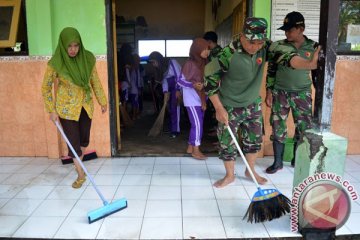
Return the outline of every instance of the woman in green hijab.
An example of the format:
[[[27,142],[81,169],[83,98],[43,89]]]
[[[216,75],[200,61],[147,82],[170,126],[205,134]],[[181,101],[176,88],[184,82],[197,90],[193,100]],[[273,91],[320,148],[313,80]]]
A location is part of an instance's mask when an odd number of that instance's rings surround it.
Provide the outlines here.
[[[100,106],[103,114],[107,109],[107,100],[96,70],[95,64],[96,60],[94,55],[83,46],[79,32],[74,28],[68,27],[63,29],[60,35],[57,47],[53,56],[48,63],[42,86],[42,94],[44,99],[46,111],[50,114],[50,120],[55,121],[60,120],[63,129],[73,147],[78,155],[82,159],[85,149],[89,145],[91,122],[93,116],[94,106],[92,98],[93,92]],[[78,176],[72,185],[73,188],[80,188],[87,179],[80,165],[74,161]],[[75,158],[70,149],[68,155]],[[54,99],[52,92],[53,85],[54,87]]]

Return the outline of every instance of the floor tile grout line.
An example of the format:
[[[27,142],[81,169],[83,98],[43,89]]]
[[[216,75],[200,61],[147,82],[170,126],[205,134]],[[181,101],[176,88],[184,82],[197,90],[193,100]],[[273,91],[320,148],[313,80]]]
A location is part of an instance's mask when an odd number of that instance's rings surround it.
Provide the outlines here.
[[[179,168],[180,182],[180,198],[181,202],[180,200],[181,206],[181,220],[182,234],[181,234],[183,239],[185,239],[184,230],[184,218],[183,209],[184,211],[183,204],[183,190],[182,192],[183,188],[182,179],[181,168],[181,164],[182,158],[179,158],[179,162],[180,166]]]
[[[20,226],[18,226],[18,228],[13,232],[11,236],[13,236],[25,223],[31,216],[32,218],[32,215],[42,204],[45,200],[46,199],[41,199],[41,201],[35,209],[30,213],[28,214],[30,215],[27,215],[25,220],[24,220]],[[5,208],[5,205],[4,206]]]
[[[275,188],[277,188],[277,184],[273,184],[275,186]],[[289,175],[292,175],[293,173],[289,173]],[[18,193],[14,195],[14,198],[16,195],[20,193]],[[27,221],[25,220],[23,223],[23,224]],[[60,182],[57,183],[58,186]],[[243,182],[240,183],[243,185]],[[208,165],[207,168],[209,170]],[[153,177],[153,174],[152,174],[152,177]],[[148,194],[149,194],[149,191],[148,191]],[[349,229],[349,231],[352,231]],[[62,176],[65,177],[65,176]],[[248,194],[248,191],[247,194]],[[219,205],[218,206],[219,207]],[[32,214],[34,214],[32,213]],[[183,216],[182,217],[183,218]],[[181,175],[180,175],[181,176]],[[210,177],[210,176],[209,176]],[[21,191],[21,190],[20,190]],[[48,194],[49,195],[49,194]],[[218,202],[217,202],[218,203]],[[65,218],[65,217],[64,217]],[[266,228],[266,227],[265,227]],[[267,230],[267,229],[266,229]]]
[[[59,231],[65,222],[68,218],[68,216],[65,216],[62,221],[61,223],[55,232],[52,237],[54,239],[56,235]],[[69,213],[70,215],[71,210]],[[75,202],[75,204],[74,207],[76,204]]]
[[[220,216],[222,223],[223,227],[226,237],[227,238],[228,238],[228,234],[226,230],[223,218],[224,217],[221,213],[219,204],[218,200],[220,200],[222,199],[218,199],[215,193],[215,190],[213,185],[213,189],[216,201],[220,215]],[[248,197],[249,201],[249,205],[251,203],[252,195],[251,197],[248,191],[245,187],[242,180],[239,181],[241,181],[241,185],[246,193]],[[265,224],[264,223],[260,223],[264,226],[263,227],[268,235],[269,238],[270,236],[270,234],[265,226]],[[235,176],[236,177],[240,178],[240,175],[236,173],[237,172],[235,168]]]
[[[219,216],[221,220],[223,230],[226,238],[228,238],[228,234],[226,230],[222,214],[221,213],[221,212],[218,200],[219,200],[216,194],[215,193],[215,187],[212,183],[211,181],[211,177],[209,169],[208,164],[206,164],[207,169],[209,173],[209,178],[211,185],[214,196],[217,206],[218,212],[219,210]]]
[[[152,184],[153,170],[154,172],[156,158],[154,158],[154,161],[153,168],[150,180],[150,182],[148,186],[147,195],[145,203],[144,211],[142,217],[141,225],[139,233],[139,235],[138,239],[141,239],[141,237],[143,229],[145,217],[146,210],[147,208],[148,200],[150,192],[151,182]],[[145,175],[144,173],[143,175]],[[130,162],[129,163],[130,165]]]
[[[22,223],[21,225],[17,227],[17,229],[13,232],[11,236],[13,236],[24,224],[40,206],[45,200],[45,197],[34,210],[26,216],[26,218]],[[34,179],[30,181],[26,184],[21,185],[23,186],[21,190],[16,193],[7,203],[12,200],[15,199],[16,196],[34,181]],[[21,169],[25,167],[28,164],[24,164],[24,167],[17,169],[16,171]],[[41,174],[39,173],[38,173],[37,177]],[[6,204],[2,207],[4,208],[6,205]],[[16,172],[12,173],[15,174],[15,173]],[[12,183],[11,185],[13,185]]]
[[[54,239],[56,235],[59,231],[67,219],[69,219],[71,213],[74,209],[78,202],[79,203],[81,199],[86,190],[89,186],[89,184],[88,184],[84,186],[85,188],[80,195],[79,195],[70,211],[68,212],[67,217],[66,215],[61,223],[53,236]],[[72,170],[73,171],[75,170],[73,169],[65,176],[64,180],[68,175],[72,174]],[[95,174],[92,174],[92,177],[96,178],[95,177],[100,168],[99,168]],[[61,181],[60,181],[57,186],[59,186],[59,185]],[[81,188],[79,189],[74,189],[76,190],[80,190]],[[99,228],[100,229],[102,225],[102,223]],[[103,164],[102,162],[101,167]],[[102,222],[103,224],[103,221]]]
[[[99,227],[97,232],[95,236],[95,238],[96,240],[98,236],[103,225],[105,221],[105,219],[102,219]],[[95,178],[98,174],[101,168],[105,163],[105,161],[103,161],[100,165],[96,172],[97,173],[92,174],[93,179],[94,177],[94,181],[95,183]],[[79,203],[79,201],[84,194],[86,190],[86,188],[79,197],[78,201]],[[115,189],[114,196],[113,195],[112,199],[108,199],[110,200],[110,204],[112,202],[115,195],[116,194],[116,190]],[[92,185],[91,181],[87,186],[87,189],[90,185],[90,184]],[[94,188],[94,186],[92,186],[90,187]],[[69,215],[71,212],[70,210]],[[100,198],[100,196],[97,197]],[[108,201],[107,198],[106,201]],[[102,203],[102,198],[101,201]],[[75,207],[76,203],[74,206]],[[104,206],[103,204],[102,207]],[[97,186],[99,186],[98,184]]]

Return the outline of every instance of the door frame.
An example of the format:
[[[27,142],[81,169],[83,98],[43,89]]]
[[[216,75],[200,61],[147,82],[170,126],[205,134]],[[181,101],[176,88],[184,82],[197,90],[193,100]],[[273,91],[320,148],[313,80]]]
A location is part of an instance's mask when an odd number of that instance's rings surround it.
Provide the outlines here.
[[[113,15],[114,5],[113,7],[114,0],[105,0],[105,16],[106,28],[107,50],[107,58],[108,80],[109,102],[109,109],[110,117],[109,115],[110,131],[110,137],[111,155],[112,157],[117,156],[118,152],[118,148],[120,144],[120,124],[119,117],[118,98],[118,91],[116,87],[118,83],[117,81],[115,64],[116,60],[116,54],[114,46],[114,38],[116,35],[114,32],[113,24],[115,20]]]
[[[319,67],[315,77],[314,86],[316,90],[315,98],[314,115],[315,123],[317,124],[321,131],[331,131],[331,120],[332,116],[333,100],[335,77],[335,67],[337,58],[338,32],[339,18],[340,4],[340,0],[321,0],[320,11],[319,43],[322,47],[323,55],[319,59]]]

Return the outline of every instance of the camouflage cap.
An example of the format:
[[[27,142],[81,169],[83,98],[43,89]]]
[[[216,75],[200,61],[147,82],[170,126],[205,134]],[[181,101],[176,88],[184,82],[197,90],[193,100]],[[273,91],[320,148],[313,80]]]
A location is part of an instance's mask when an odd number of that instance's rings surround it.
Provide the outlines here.
[[[250,40],[262,40],[266,39],[267,35],[267,22],[264,18],[248,17],[245,21],[244,23],[243,32],[246,38]]]

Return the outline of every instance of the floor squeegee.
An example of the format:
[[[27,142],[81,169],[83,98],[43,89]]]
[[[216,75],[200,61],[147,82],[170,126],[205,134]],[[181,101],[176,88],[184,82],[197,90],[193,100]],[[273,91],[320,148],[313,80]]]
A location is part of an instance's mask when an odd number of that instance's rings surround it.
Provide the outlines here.
[[[104,206],[97,209],[91,211],[87,213],[89,224],[94,222],[114,213],[123,209],[127,207],[127,200],[124,198],[118,200],[111,203],[108,202],[98,188],[93,178],[89,173],[75,151],[73,147],[70,143],[58,121],[55,121],[55,124],[60,132],[62,136],[71,150],[79,164],[80,164],[86,175],[88,177],[97,193],[103,202]]]

